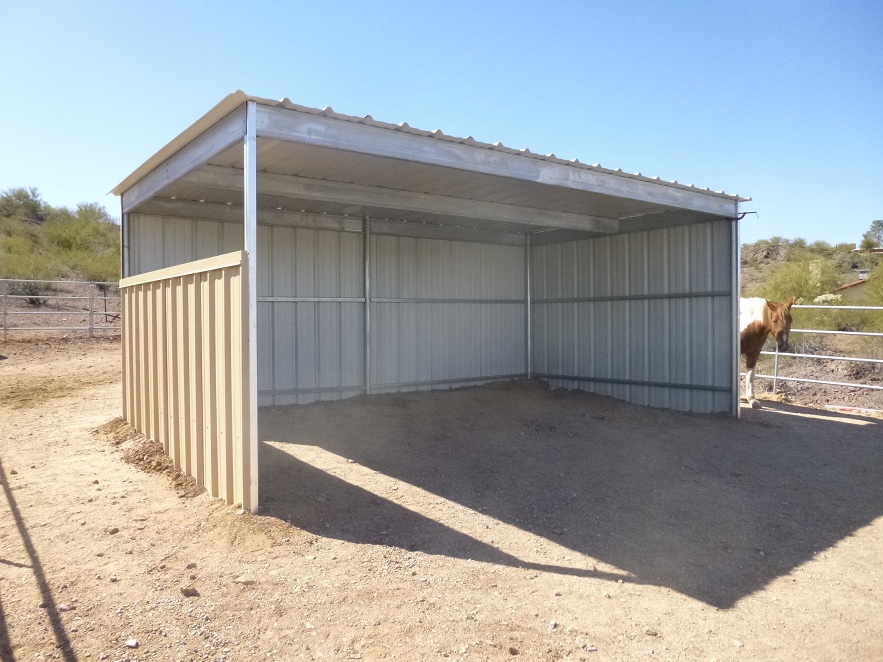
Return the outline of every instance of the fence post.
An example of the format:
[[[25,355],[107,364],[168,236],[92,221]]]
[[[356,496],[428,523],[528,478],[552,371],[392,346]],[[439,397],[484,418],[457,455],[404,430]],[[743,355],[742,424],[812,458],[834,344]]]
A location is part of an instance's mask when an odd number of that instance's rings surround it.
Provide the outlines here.
[[[775,396],[777,392],[777,382],[779,366],[779,352],[778,345],[777,343],[775,353],[775,362],[773,384],[773,395]]]
[[[94,325],[93,321],[94,307],[94,294],[95,286],[94,282],[90,284],[89,295],[89,320],[88,329],[89,337],[92,338],[93,336],[93,329]]]
[[[4,341],[5,342],[7,341],[8,327],[8,320],[7,316],[8,310],[8,286],[3,294],[3,319]]]

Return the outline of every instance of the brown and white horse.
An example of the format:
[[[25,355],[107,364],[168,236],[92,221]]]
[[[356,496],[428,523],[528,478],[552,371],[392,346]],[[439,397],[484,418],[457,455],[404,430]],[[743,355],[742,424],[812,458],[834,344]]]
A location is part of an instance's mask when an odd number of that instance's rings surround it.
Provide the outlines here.
[[[747,372],[745,382],[746,399],[753,409],[762,407],[754,395],[754,384],[755,368],[762,349],[770,333],[774,335],[779,351],[784,352],[789,350],[789,338],[792,322],[791,308],[793,304],[793,297],[786,303],[779,303],[760,298],[741,298],[740,303],[740,353],[745,356]]]

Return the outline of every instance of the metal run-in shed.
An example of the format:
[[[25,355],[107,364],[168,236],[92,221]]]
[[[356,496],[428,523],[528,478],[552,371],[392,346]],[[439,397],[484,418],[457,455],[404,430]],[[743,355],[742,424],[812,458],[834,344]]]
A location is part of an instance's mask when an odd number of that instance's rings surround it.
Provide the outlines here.
[[[539,377],[556,387],[578,388],[645,405],[697,412],[737,412],[738,204],[737,196],[428,131],[248,96],[238,91],[222,101],[113,189],[122,198],[124,417],[140,431],[163,444],[177,465],[217,495],[253,511],[257,506],[257,407],[344,398],[355,394],[452,387],[510,378]]]

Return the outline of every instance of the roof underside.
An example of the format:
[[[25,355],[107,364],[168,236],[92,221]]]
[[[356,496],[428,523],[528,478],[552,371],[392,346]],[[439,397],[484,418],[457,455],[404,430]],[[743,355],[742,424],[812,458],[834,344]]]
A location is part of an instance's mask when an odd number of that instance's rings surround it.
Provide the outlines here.
[[[231,95],[142,166],[113,191],[123,196],[124,211],[145,211],[177,205],[183,209],[200,205],[241,208],[243,197],[243,151],[241,138],[245,130],[245,101],[257,101],[258,209],[344,216],[519,234],[538,232],[590,236],[677,225],[733,217],[740,197],[582,164],[481,143],[374,121],[370,118],[354,118],[280,102],[261,100],[238,93]]]

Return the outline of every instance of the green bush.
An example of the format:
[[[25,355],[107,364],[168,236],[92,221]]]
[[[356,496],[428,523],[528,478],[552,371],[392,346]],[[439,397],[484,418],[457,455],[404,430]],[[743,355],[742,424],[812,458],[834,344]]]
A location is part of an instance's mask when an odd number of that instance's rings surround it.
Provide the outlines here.
[[[94,203],[82,203],[74,210],[63,207],[56,208],[44,203],[36,189],[17,188],[4,191],[0,198],[0,278],[21,279],[69,279],[103,281],[118,281],[120,276],[120,229],[104,208]]]
[[[773,268],[769,278],[760,287],[760,296],[775,301],[786,301],[792,297],[799,303],[809,303],[817,297],[830,292],[841,284],[841,278],[833,261],[825,258],[802,258],[796,261],[788,261],[780,263]]]

